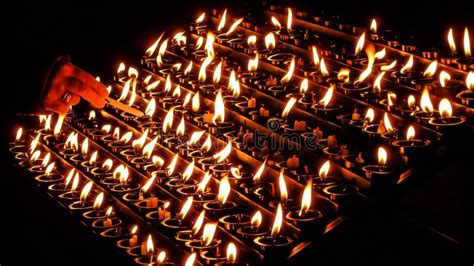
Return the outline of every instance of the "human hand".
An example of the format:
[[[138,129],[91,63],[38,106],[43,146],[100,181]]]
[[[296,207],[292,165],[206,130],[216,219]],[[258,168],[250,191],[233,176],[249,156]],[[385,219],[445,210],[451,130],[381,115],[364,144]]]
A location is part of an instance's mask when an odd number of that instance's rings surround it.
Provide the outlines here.
[[[42,100],[43,107],[47,110],[55,111],[62,114],[67,113],[71,106],[79,103],[81,97],[88,101],[94,106],[98,108],[104,107],[106,98],[108,94],[106,86],[96,80],[92,75],[70,63],[62,65],[50,80],[49,87],[45,89],[44,95]]]

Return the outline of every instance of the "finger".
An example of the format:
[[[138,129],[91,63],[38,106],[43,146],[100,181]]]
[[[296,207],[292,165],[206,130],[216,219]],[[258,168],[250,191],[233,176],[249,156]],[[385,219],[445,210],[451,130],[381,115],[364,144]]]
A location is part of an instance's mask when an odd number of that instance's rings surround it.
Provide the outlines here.
[[[63,114],[66,114],[69,110],[69,105],[66,104],[60,100],[56,100],[46,103],[45,104],[45,109]]]
[[[68,90],[77,95],[80,96],[88,101],[93,105],[98,108],[102,108],[105,104],[105,98],[100,96],[97,92],[90,87],[85,84],[81,81],[77,79],[73,78],[68,78],[66,81],[66,85],[65,85],[67,89]]]
[[[68,92],[71,94],[71,98],[69,102],[70,105],[77,105],[80,101],[80,96],[72,92]]]
[[[73,72],[74,77],[81,81],[85,84],[90,87],[95,91],[102,97],[104,98],[108,96],[108,93],[105,85],[95,79],[92,75],[81,69],[79,67],[73,66],[74,69]]]

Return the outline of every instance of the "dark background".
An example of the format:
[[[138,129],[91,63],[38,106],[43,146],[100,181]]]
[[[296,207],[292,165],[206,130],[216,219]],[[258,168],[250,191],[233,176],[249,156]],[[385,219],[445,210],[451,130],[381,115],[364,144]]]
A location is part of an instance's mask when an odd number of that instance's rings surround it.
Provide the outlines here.
[[[120,61],[133,62],[163,30],[173,32],[181,28],[203,11],[213,7],[228,7],[231,16],[259,1],[124,1],[42,1],[24,0],[16,2],[16,50],[15,89],[9,87],[7,101],[2,101],[3,117],[1,134],[3,151],[7,150],[6,145],[14,133],[12,129],[17,123],[13,114],[27,110],[36,101],[45,72],[57,55],[70,54],[74,63],[96,75],[109,78]],[[369,210],[337,232],[314,256],[315,264],[342,264],[395,265],[403,263],[444,264],[446,259],[459,262],[467,238],[466,213],[472,202],[466,200],[466,178],[471,177],[473,172],[469,172],[466,163],[472,162],[472,153],[466,153],[467,160],[452,160],[449,166],[430,177],[430,181],[416,187],[407,195],[388,213],[373,212]],[[15,192],[3,201],[2,219],[13,223],[11,227],[1,229],[11,236],[10,247],[26,255],[17,257],[14,265],[93,265],[110,262],[111,251],[100,245],[94,245],[90,235],[82,231],[81,226],[53,203],[44,199],[40,193],[11,166],[9,160],[2,160],[2,169],[6,169],[1,178],[6,192]],[[441,1],[291,1],[291,6],[301,6],[314,11],[325,10],[342,16],[355,24],[368,25],[372,17],[377,17],[380,28],[393,28],[407,36],[413,34],[419,40],[432,40],[432,45],[445,46],[447,28],[454,27],[458,39],[465,26],[469,26],[472,34],[474,23],[472,15],[473,5],[471,1]],[[455,244],[425,229],[429,226],[463,241],[459,244]],[[12,258],[8,248],[5,253],[0,251],[0,265]]]

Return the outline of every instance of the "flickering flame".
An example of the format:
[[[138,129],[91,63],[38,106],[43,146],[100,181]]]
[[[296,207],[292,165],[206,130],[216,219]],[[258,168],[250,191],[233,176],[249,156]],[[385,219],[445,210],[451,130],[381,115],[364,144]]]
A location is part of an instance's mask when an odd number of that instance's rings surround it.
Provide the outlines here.
[[[205,18],[206,14],[204,11],[195,21],[196,24],[199,24],[203,22]]]
[[[201,131],[197,131],[193,132],[188,142],[187,141],[187,145],[192,146],[190,145],[196,144],[203,135],[206,132],[203,130]]]
[[[217,201],[221,203],[221,204],[225,204],[227,200],[231,190],[231,188],[228,177],[226,176],[222,178],[219,185],[219,191],[217,197]]]
[[[453,30],[454,29],[450,28],[447,36],[448,41],[451,52],[452,53],[454,54],[456,51],[456,46],[453,35]]]
[[[201,228],[204,221],[205,215],[205,210],[202,210],[199,215],[194,224],[192,228],[193,234],[196,235],[199,231]]]
[[[138,225],[134,225],[134,226],[131,231],[131,234],[134,235],[136,234],[138,229]]]
[[[183,102],[182,106],[184,107],[188,107],[187,106],[191,101],[192,96],[192,92],[188,92],[185,97],[183,101]]]
[[[210,151],[212,144],[211,139],[211,135],[208,135],[205,141],[201,147],[201,151],[206,152]]]
[[[186,261],[185,264],[185,266],[193,266],[196,258],[196,254],[195,252],[190,255],[189,256]]]
[[[385,129],[389,132],[387,133],[391,133],[393,132],[393,128],[389,119],[389,117],[387,113],[388,112],[385,112],[384,117],[384,123]]]
[[[119,74],[125,71],[126,66],[125,65],[122,61],[119,65],[119,67],[117,69],[117,74]]]
[[[156,102],[155,98],[152,98],[149,102],[146,107],[145,114],[150,117],[152,117],[154,114],[156,107]]]
[[[207,57],[208,57],[212,60],[215,56],[214,48],[213,46],[215,39],[215,37],[213,33],[209,31],[207,34],[206,42],[205,45],[204,49],[205,49],[207,53]]]
[[[126,133],[120,138],[120,140],[119,141],[124,144],[127,144],[131,139],[133,135],[134,134],[130,131]]]
[[[247,67],[248,71],[252,72],[257,70],[259,61],[259,56],[257,52],[255,55],[255,58],[251,59],[249,59]]]
[[[446,87],[446,83],[451,79],[451,77],[447,72],[443,70],[443,72],[442,70],[439,76],[439,80],[441,87]]]
[[[286,202],[288,199],[288,193],[286,184],[284,176],[282,171],[281,170],[279,177],[279,184],[280,194],[280,198],[282,202]]]
[[[152,152],[153,152],[158,139],[158,136],[155,137],[155,138],[143,147],[143,151],[142,152],[145,158],[149,159],[151,156]]]
[[[277,236],[279,233],[281,228],[283,217],[283,212],[281,203],[279,203],[277,209],[274,221],[271,232],[271,236]]]
[[[138,76],[138,70],[132,67],[129,67],[128,72],[128,76],[134,79],[136,79]]]
[[[295,67],[295,58],[294,56],[291,60],[291,62],[288,71],[285,75],[280,81],[283,85],[284,82],[285,84],[289,82],[291,79],[292,78]]]
[[[85,202],[86,201],[94,182],[93,181],[89,181],[83,188],[80,195],[80,200],[81,202]]]
[[[186,32],[180,32],[178,33],[173,36],[173,40],[180,46],[182,46],[186,44],[187,38],[184,34]],[[179,64],[179,66],[177,70],[179,70],[181,64]]]
[[[143,84],[146,85],[148,85],[151,80],[152,76],[153,75],[149,75],[143,80]]]
[[[337,76],[338,80],[344,80],[344,82],[349,82],[350,74],[350,69],[346,68],[341,68],[338,73]]]
[[[227,262],[234,263],[235,263],[237,256],[237,249],[234,243],[230,242],[227,247],[226,256]]]
[[[373,87],[375,92],[379,94],[380,94],[382,90],[381,87],[381,81],[383,77],[385,74],[385,72],[381,72],[377,77],[374,82],[374,83]]]
[[[160,251],[157,257],[157,263],[159,264],[165,262],[166,258],[167,255],[165,251]]]
[[[257,39],[256,35],[252,35],[248,37],[247,40],[247,44],[250,46],[254,46],[256,43]]]
[[[146,246],[146,250],[148,254],[153,254],[154,252],[154,245],[152,237],[151,233],[150,235],[149,233],[147,242]]]
[[[244,19],[243,17],[237,20],[232,24],[230,28],[225,34],[228,35],[232,33]]]
[[[240,170],[238,167],[231,167],[230,171],[232,176],[233,177],[239,179],[241,179],[242,178]]]
[[[189,211],[192,205],[193,201],[193,197],[191,196],[189,197],[188,197],[186,201],[180,211],[179,216],[181,220],[185,220],[184,219]]]
[[[184,75],[187,76],[191,71],[193,66],[193,62],[191,60],[190,62],[187,67],[186,67],[184,71]]]
[[[393,100],[397,98],[397,95],[395,93],[389,92],[387,94],[388,107],[389,105],[390,107],[394,105]]]
[[[319,173],[319,177],[323,178],[327,177],[330,169],[330,162],[328,159],[320,168]]]
[[[95,165],[97,159],[98,153],[98,151],[94,151],[89,160],[89,165]]]
[[[44,129],[48,132],[51,131],[51,121],[52,117],[53,116],[49,115],[46,117]]]
[[[160,168],[164,165],[164,162],[163,158],[159,157],[161,156],[153,155],[152,159],[152,163],[156,166]]]
[[[263,173],[263,172],[265,169],[266,159],[261,165],[253,177],[253,181],[255,182],[259,182]]]
[[[113,166],[113,161],[110,159],[106,159],[108,160],[104,161],[101,167],[104,171],[108,172]]]
[[[39,141],[41,135],[39,132],[37,135],[32,141],[29,148],[31,154],[32,153],[35,151],[35,150]]]
[[[60,134],[64,118],[65,118],[65,115],[63,114],[59,114],[58,117],[58,119],[54,128],[53,132],[54,136],[58,136]]]
[[[181,88],[179,84],[178,84],[173,91],[172,96],[176,98],[179,98],[181,94]]]
[[[204,39],[201,35],[197,40],[195,45],[195,49],[198,50],[201,48],[204,42]]]
[[[226,23],[226,19],[227,9],[225,9],[221,17],[221,19],[218,25],[217,31],[219,32],[224,28]]]
[[[120,183],[123,184],[127,183],[129,175],[129,172],[128,167],[123,167],[120,172],[118,178]]]
[[[406,137],[406,138],[408,141],[412,141],[415,137],[415,130],[413,126],[411,124],[407,130]]]
[[[110,131],[112,126],[109,124],[105,124],[107,125],[103,125],[101,129],[102,131],[108,134]]]
[[[384,58],[386,54],[386,50],[384,47],[383,49],[375,53],[374,57],[379,60]]]
[[[444,118],[448,118],[452,116],[452,107],[449,100],[446,98],[444,98],[440,101],[438,109],[440,113],[440,115]]]
[[[356,45],[355,52],[356,55],[363,50],[365,42],[365,31],[359,38]]]
[[[108,93],[109,96],[112,90],[112,86],[110,85],[108,86],[107,86],[106,90]]]
[[[167,172],[170,177],[173,173],[174,173],[178,159],[178,154],[176,154],[173,158],[171,162],[166,168],[167,168]]]
[[[113,178],[116,179],[120,179],[120,177],[124,172],[125,166],[123,164],[119,164],[121,165],[117,166],[113,173]]]
[[[378,150],[378,161],[379,165],[385,165],[387,161],[387,152],[383,147],[379,147]]]
[[[78,147],[78,134],[73,132],[71,132],[71,133],[68,137],[64,145],[64,148],[70,148],[74,151],[77,151]]]
[[[377,33],[377,23],[375,19],[376,18],[372,19],[370,27],[371,32],[373,33]]]
[[[278,28],[281,29],[281,27],[282,27],[280,22],[273,16],[272,15],[271,20],[273,25]]]
[[[155,51],[163,36],[164,36],[164,31],[153,44],[147,49],[145,53],[147,57],[151,57]],[[122,67],[125,68],[125,66]]]
[[[189,163],[182,175],[182,177],[184,182],[188,181],[191,176],[192,176],[194,169],[195,165],[195,161],[194,160],[190,163]]]
[[[144,194],[147,190],[148,192],[148,190],[154,182],[154,181],[156,177],[157,176],[152,176],[154,177],[149,178],[147,182],[146,181],[145,185],[142,186],[141,190]]]
[[[156,59],[158,66],[160,66],[161,67],[163,63],[162,58],[164,55],[166,51],[168,43],[168,39],[165,39],[161,45],[160,46],[158,51],[158,55]]]
[[[251,221],[251,226],[254,228],[259,228],[260,224],[261,226],[262,219],[262,215],[260,211],[258,211],[260,210],[256,211],[254,215],[252,216]]]
[[[366,69],[360,74],[358,78],[354,83],[355,84],[362,82],[371,74],[373,66],[374,60],[374,47],[373,45],[369,45],[366,50],[366,52],[368,59],[368,64]]]
[[[431,78],[435,73],[437,68],[437,60],[433,60],[426,69],[423,74],[423,76],[427,78]]]
[[[163,124],[162,129],[164,133],[167,133],[172,127],[173,123],[174,111],[174,107],[171,107],[167,113],[163,122]]]
[[[209,172],[206,172],[203,178],[199,184],[196,190],[198,193],[203,194],[205,192],[206,188],[206,187],[212,176]]]
[[[200,103],[199,92],[195,93],[192,99],[192,110],[195,112],[199,111],[200,107]]]
[[[114,139],[118,140],[119,138],[120,140],[120,128],[118,127],[117,126],[114,130],[113,135],[112,135]]]
[[[471,51],[469,35],[468,28],[466,27],[464,31],[464,37],[463,41],[464,49],[464,53],[466,57],[471,57]]]
[[[132,142],[132,145],[134,149],[138,151],[138,150],[142,149],[144,145],[146,140],[147,140],[148,132],[149,132],[147,128],[144,133],[137,139]]]
[[[184,136],[185,130],[185,123],[184,116],[183,116],[177,128],[176,134],[178,135],[176,136]]]
[[[306,185],[302,196],[301,207],[299,212],[299,216],[301,216],[307,213],[307,212],[311,206],[312,196],[312,185],[311,178],[307,183]]]
[[[214,114],[212,120],[213,124],[217,125],[218,122],[223,123],[225,120],[225,108],[221,90],[219,90],[216,97],[214,105]]]
[[[81,152],[84,157],[86,157],[88,152],[88,146],[89,146],[88,142],[88,138],[85,138],[81,146]]]
[[[240,84],[238,80],[235,80],[234,85],[232,87],[232,95],[234,98],[238,98],[240,95]]]
[[[65,180],[65,186],[67,187],[73,178],[73,177],[75,173],[75,169],[74,168],[70,170]]]
[[[34,162],[39,159],[40,155],[41,155],[41,151],[37,150],[35,151],[34,151],[30,158],[30,162]],[[43,163],[42,165],[44,166]]]
[[[270,32],[271,33],[268,33],[265,37],[265,45],[267,49],[268,50],[272,50],[274,49],[276,45],[275,38],[274,34]]]
[[[287,30],[290,31],[292,30],[292,19],[293,17],[291,8],[288,8],[288,12],[287,25]]]
[[[329,76],[329,72],[326,66],[324,58],[323,57],[320,61],[320,70],[323,76]],[[339,77],[339,74],[338,75]]]
[[[229,141],[225,147],[225,148],[213,155],[213,158],[216,159],[216,162],[219,163],[223,161],[230,155],[232,148],[232,143],[229,139]]]
[[[97,211],[99,210],[102,204],[104,197],[104,193],[102,192],[98,194],[94,202],[93,207],[94,210]]]
[[[300,86],[300,90],[299,88],[300,93],[304,93],[303,94],[307,92],[308,88],[308,79],[306,78],[301,82]]]
[[[206,223],[203,230],[202,240],[204,241],[204,246],[208,246],[212,241],[217,227],[217,223]]]
[[[407,99],[407,104],[410,109],[413,109],[415,105],[415,103],[416,101],[414,96],[410,94]]]
[[[15,142],[19,142],[21,139],[23,132],[23,130],[21,126],[20,128],[18,128],[15,139]]]
[[[392,63],[391,63],[388,65],[384,65],[380,67],[380,70],[383,71],[387,71],[393,69],[396,65],[397,64],[397,60],[393,60]]]
[[[313,45],[312,48],[313,61],[314,65],[319,65],[320,61],[316,46]]]
[[[175,71],[179,71],[181,69],[182,65],[181,63],[175,63],[177,64],[173,64],[171,67],[172,70]]]
[[[474,72],[470,71],[467,76],[466,78],[465,85],[466,83],[466,88],[470,90],[473,90],[474,88]]]
[[[298,100],[294,97],[292,97],[288,102],[285,107],[282,113],[282,118],[285,119],[287,118],[289,113],[294,105],[297,101]]]
[[[410,55],[410,56],[407,62],[402,68],[400,71],[400,73],[404,74],[411,71],[411,68],[412,70],[414,60],[413,59],[413,55]]]
[[[369,122],[373,122],[375,114],[373,109],[371,108],[369,108],[366,113],[365,118],[365,120]]]
[[[120,97],[116,100],[121,101],[125,100],[128,95],[130,88],[132,80],[130,79],[126,81],[124,85],[120,96]]]
[[[170,92],[171,90],[172,85],[171,82],[170,75],[167,75],[165,83],[164,91],[166,92]]]
[[[132,91],[128,102],[128,106],[132,107],[136,99],[136,87],[137,83],[135,79],[132,84]]]
[[[202,83],[204,83],[206,80],[206,70],[210,63],[212,62],[213,58],[208,56],[203,62],[199,71],[198,77],[198,81]]]
[[[45,170],[45,174],[46,176],[50,176],[55,166],[55,162],[53,162],[51,163],[47,166]]]
[[[333,93],[335,85],[331,85],[329,89],[327,91],[324,97],[318,102],[321,103],[325,106],[323,107],[326,108],[329,104],[332,98]]]
[[[222,64],[222,60],[216,67],[214,71],[213,78],[213,80],[214,84],[218,84],[220,82],[221,76]]]
[[[79,184],[79,175],[77,172],[74,176],[73,182],[71,186],[70,191],[75,192]]]

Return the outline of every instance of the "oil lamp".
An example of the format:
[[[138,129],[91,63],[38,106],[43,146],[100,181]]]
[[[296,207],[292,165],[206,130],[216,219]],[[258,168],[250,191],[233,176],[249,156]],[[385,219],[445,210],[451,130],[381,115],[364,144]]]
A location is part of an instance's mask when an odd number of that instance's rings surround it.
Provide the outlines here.
[[[355,49],[353,54],[348,54],[344,55],[344,59],[347,64],[352,65],[360,65],[364,58],[361,53],[361,52],[364,48],[365,40],[366,36],[365,32],[361,34],[357,41]]]
[[[452,114],[452,108],[451,104],[449,100],[444,98],[440,101],[438,109],[440,116],[438,117],[433,117],[429,120],[429,124],[433,126],[438,130],[444,133],[449,134],[449,132],[452,132],[466,121],[466,118],[462,116],[456,116]]]
[[[270,235],[259,236],[254,239],[254,243],[264,252],[268,255],[280,257],[285,256],[294,241],[291,237],[285,235],[280,233],[281,228],[283,219],[283,211],[282,206],[280,203],[277,208],[273,225],[271,231]]]
[[[289,99],[283,111],[282,110],[281,118],[279,117],[273,117],[269,119],[268,118],[267,124],[271,130],[276,131],[280,131],[283,129],[288,130],[292,129],[288,122],[288,117],[289,113],[297,101],[297,99],[293,97]],[[299,131],[304,131],[306,128],[306,122],[302,121],[301,126],[299,123],[295,123],[296,129]]]
[[[418,79],[420,73],[412,70],[414,63],[413,55],[410,55],[409,59],[408,60],[404,66],[397,72],[392,72],[392,77],[395,78],[395,81],[400,84],[407,84],[411,83],[414,79]]]
[[[77,212],[84,212],[89,210],[93,208],[93,202],[89,200],[88,201],[88,197],[92,188],[94,182],[93,181],[89,181],[83,188],[80,194],[79,200],[74,202],[69,205],[69,209],[72,211]]]
[[[203,208],[212,215],[216,217],[221,217],[237,207],[236,203],[231,201],[227,201],[231,191],[231,188],[229,180],[227,176],[224,176],[220,181],[218,194],[215,200],[204,203]]]
[[[151,191],[151,193],[147,193],[152,185],[154,184],[156,177],[157,176],[152,176],[152,177],[148,179],[144,185],[142,186],[138,192],[131,192],[124,194],[123,198],[127,203],[131,203],[140,202],[137,206],[137,207],[152,208],[157,208],[158,204],[158,198],[153,195]]]
[[[165,219],[169,219],[171,218],[171,214],[168,208],[170,204],[170,201],[155,200],[155,198],[150,198],[151,205],[154,206],[156,201],[156,206],[155,211],[149,211],[154,208],[152,207],[147,207],[147,202],[145,201],[140,201],[135,203],[135,207],[136,205],[141,211],[146,212],[145,216],[148,220],[154,224],[159,224],[160,220],[162,223]]]
[[[20,126],[17,130],[14,141],[9,143],[9,151],[12,153],[16,155],[21,154],[25,154],[23,153],[27,152],[27,148],[25,139],[21,138],[23,137],[23,128],[21,127]]]
[[[64,143],[60,143],[55,146],[55,147],[63,157],[67,159],[72,157],[72,156],[76,155],[78,148],[78,133],[72,132],[71,132],[67,139]]]
[[[335,85],[331,85],[327,91],[324,97],[318,102],[312,105],[311,108],[315,111],[316,115],[321,115],[330,117],[335,116],[338,111],[342,108],[342,106],[337,104],[333,103],[332,98],[335,87]]]
[[[279,177],[278,180],[278,185],[280,193],[280,196],[278,200],[273,200],[269,202],[269,206],[273,208],[277,208],[278,204],[282,204],[283,209],[286,211],[292,210],[296,208],[296,202],[292,199],[288,197],[288,190],[283,172],[284,171],[280,171]],[[266,199],[261,197],[262,201],[266,201]]]
[[[55,191],[56,189],[58,193],[58,197],[61,201],[69,204],[79,199],[79,195],[76,191],[79,184],[79,175],[80,174],[76,173],[73,179],[65,179],[69,182],[60,183],[56,183],[52,185],[59,184],[54,189],[50,189],[50,191]],[[69,188],[68,187],[69,184],[71,184]],[[72,174],[71,176],[70,178],[72,178]],[[69,174],[68,177],[69,178]]]
[[[311,63],[305,63],[298,68],[298,71],[305,77],[309,77],[310,74],[314,72],[317,72],[320,68],[320,57],[318,53],[318,51],[315,45],[312,45],[311,47],[312,61]]]
[[[290,63],[287,73],[280,79],[280,83],[279,85],[277,84],[269,86],[266,90],[272,94],[274,96],[280,96],[285,92],[290,91],[294,91],[295,87],[288,82],[290,82],[292,77],[295,70],[295,57],[293,56]]]
[[[259,62],[259,55],[257,51],[254,58],[253,59],[249,59],[247,66],[247,70],[246,72],[242,72],[239,74],[239,78],[242,83],[247,85],[251,85],[258,81],[265,79],[267,76],[266,74],[261,72],[257,71]]]
[[[110,172],[113,166],[113,161],[110,159],[106,159],[99,168],[99,166],[96,167],[91,169],[91,173],[95,178],[102,179],[112,176],[113,173]]]
[[[328,80],[331,80],[331,76],[330,72],[329,72],[325,62],[325,58],[321,58],[320,62],[319,63],[319,69],[315,71],[310,72],[308,76],[312,79],[313,82],[320,84],[327,84]]]
[[[198,18],[193,22],[190,23],[189,28],[190,31],[199,34],[200,31],[206,30],[207,27],[205,22],[206,14],[205,12],[202,12]]]
[[[102,208],[102,204],[104,200],[104,193],[100,192],[96,197],[94,201],[92,210],[83,213],[82,215],[87,221],[91,222],[95,220],[102,219],[106,218],[106,213]]]
[[[193,197],[188,197],[182,207],[178,215],[164,219],[161,221],[161,225],[172,232],[173,234],[180,230],[182,230],[187,229],[190,225],[189,219],[185,219],[193,203]]]
[[[125,194],[126,193],[135,191],[140,189],[140,186],[137,184],[135,184],[129,180],[129,172],[128,167],[125,166],[118,176],[118,184],[116,184],[111,187],[111,191],[114,192],[121,194]]]
[[[217,228],[217,223],[206,223],[204,226],[202,236],[200,239],[193,239],[185,243],[185,246],[191,249],[191,251],[195,252],[196,251],[200,252],[207,251],[211,251],[217,249],[221,242],[221,240],[217,239],[214,238],[215,232]]]
[[[174,191],[181,187],[186,186],[191,184],[192,185],[196,184],[198,182],[194,179],[191,179],[192,176],[194,171],[195,166],[195,162],[194,159],[191,163],[190,162],[181,176],[181,178],[177,177],[175,178],[171,178],[166,182],[166,186],[171,190]]]
[[[243,225],[237,229],[237,233],[244,239],[246,240],[253,241],[254,238],[268,234],[268,230],[264,227],[260,226],[262,222],[262,215],[260,211],[258,209],[253,215],[251,219],[250,224],[244,225]]]
[[[370,84],[366,81],[367,77],[369,77],[373,69],[374,62],[375,58],[374,56],[375,52],[375,49],[373,45],[368,45],[366,49],[366,53],[368,58],[368,63],[366,68],[359,76],[354,82],[348,82],[350,81],[341,84],[340,87],[346,95],[351,95],[355,93],[361,93],[370,89]]]
[[[456,61],[458,68],[464,71],[473,71],[474,69],[474,57],[472,56],[471,49],[469,33],[467,26],[464,31],[463,41],[464,51],[464,57],[457,59]]]
[[[460,100],[462,104],[466,105],[472,108],[474,107],[474,72],[470,71],[466,77],[465,86],[467,89],[462,91],[456,95],[456,98]]]
[[[217,265],[221,266],[236,265],[249,265],[248,263],[244,262],[238,262],[238,256],[237,247],[231,242],[229,242],[228,246],[227,244],[226,255],[225,260],[216,264]]]
[[[212,201],[216,198],[216,194],[212,192],[210,192],[210,190],[209,186],[207,186],[212,176],[209,172],[206,172],[202,180],[196,185],[186,185],[178,188],[177,191],[178,193],[183,195],[187,197],[192,196],[196,206],[201,206],[205,203],[211,201]]]
[[[116,136],[118,139],[111,141],[107,144],[113,152],[117,153],[122,151],[129,150],[131,156],[135,155],[135,151],[132,149],[132,145],[130,142],[131,138],[133,137],[133,133],[130,131],[121,136],[120,139],[118,133]]]
[[[130,233],[128,234],[126,233],[122,235],[126,238],[124,238],[122,239],[117,241],[117,246],[122,249],[128,250],[129,249],[137,246],[138,240],[137,232],[138,230],[138,226],[136,225],[135,224],[131,230],[127,228],[126,230]]]
[[[133,141],[131,146],[130,148],[121,150],[120,153],[127,161],[131,162],[135,158],[141,157],[140,152],[145,144],[146,141],[148,136],[149,131],[145,129],[145,132],[138,138]]]
[[[434,60],[428,66],[423,73],[423,76],[412,80],[412,84],[414,84],[416,89],[420,91],[424,90],[426,88],[430,90],[432,88],[432,84],[434,80],[434,74],[436,73],[437,67],[437,62],[438,61]]]
[[[64,179],[63,175],[60,174],[59,171],[55,170],[55,162],[51,162],[45,169],[44,174],[39,175],[35,177],[36,182],[37,181],[41,184],[48,185],[52,183],[59,182]]]
[[[151,46],[149,46],[145,52],[145,54],[141,59],[141,65],[143,66],[147,66],[147,67],[151,66],[152,61],[153,61],[152,57],[161,41],[161,40],[164,36],[165,33],[163,32],[156,40]],[[123,73],[125,69],[125,65],[122,63],[121,63],[117,72],[117,75],[120,77],[119,75],[123,74]]]
[[[460,81],[451,79],[451,76],[444,70],[440,72],[439,76],[439,80],[433,82],[432,89],[435,94],[442,96],[448,96],[454,94],[452,93],[457,94],[461,89],[463,85],[464,84]]]
[[[387,185],[391,186],[397,181],[396,177],[393,173],[391,167],[387,163],[387,152],[385,148],[379,146],[378,151],[378,164],[374,165],[365,165],[362,169],[365,173],[367,178],[371,180],[371,190],[376,191],[381,191],[385,190]]]
[[[35,173],[44,173],[49,164],[49,162],[51,158],[51,153],[48,152],[41,160],[40,155],[41,157],[41,152],[40,150],[36,150],[30,157],[29,163],[31,167],[28,168],[28,171]]]
[[[423,122],[423,123],[427,123],[432,117],[437,117],[438,115],[438,111],[435,111],[432,104],[429,93],[427,89],[425,89],[422,94],[420,100],[420,104],[421,110],[416,111],[412,112],[413,117],[414,116],[418,123]]]
[[[252,183],[245,182],[240,185],[241,189],[247,194],[252,194],[257,190],[262,191],[262,193],[266,195],[267,194],[272,192],[272,187],[267,184],[263,184],[261,181],[262,174],[264,173],[265,167],[267,160],[264,160],[264,161],[260,166],[253,176],[252,179]]]
[[[126,250],[127,254],[128,254],[136,258],[141,257],[143,257],[149,261],[151,260],[150,256],[153,256],[154,251],[154,247],[153,240],[151,236],[151,234],[149,234],[147,238],[140,244],[136,244],[132,247],[131,247]]]
[[[67,176],[63,181],[64,182],[56,182],[48,186],[48,190],[52,195],[57,196],[60,194],[66,193],[69,189],[68,186],[73,184],[73,180],[76,180],[75,184],[78,184],[79,176],[79,174],[75,171],[74,167],[73,169],[71,169]]]
[[[199,232],[203,224],[205,216],[205,210],[202,210],[199,215],[196,219],[191,230],[185,229],[187,230],[182,230],[177,232],[175,236],[175,239],[181,243],[185,243],[195,238]]]
[[[323,215],[321,212],[317,210],[311,209],[312,199],[312,190],[313,186],[312,184],[312,180],[309,180],[306,185],[303,193],[301,202],[301,206],[300,210],[294,210],[287,213],[286,218],[289,222],[300,228],[305,231],[311,231],[320,233],[324,230]]]
[[[87,136],[83,141],[81,147],[81,152],[78,154],[73,155],[70,159],[75,165],[79,165],[83,162],[87,161],[88,153],[89,142]]]
[[[100,128],[92,130],[88,132],[92,140],[97,141],[98,141],[109,136],[110,136],[111,126],[110,124],[105,124]]]
[[[321,191],[326,187],[337,184],[340,181],[338,177],[333,176],[329,175],[329,171],[331,167],[331,164],[329,160],[328,160],[320,167],[318,176],[313,178],[313,182],[312,183],[314,187],[315,188],[320,191]]]
[[[118,227],[122,224],[122,220],[118,217],[112,216],[114,215],[112,207],[109,207],[106,212],[104,218],[95,220],[92,222],[92,226],[95,231],[98,232],[102,232],[109,229],[113,228]]]
[[[232,24],[228,31],[224,33],[220,33],[220,34],[216,36],[216,39],[219,44],[229,45],[231,41],[231,40],[235,40],[238,39],[242,40],[243,37],[242,34],[234,33],[235,29],[241,24],[244,19],[245,18],[239,18]],[[225,20],[225,16],[224,16],[221,18]],[[219,29],[218,30],[219,33],[221,29],[223,28]]]
[[[154,243],[151,234],[149,234],[147,240],[146,245],[144,242],[140,247],[140,254],[136,257],[134,261],[139,264],[142,265],[157,265],[156,262],[156,255]]]
[[[427,150],[427,146],[431,143],[429,140],[417,139],[415,137],[415,131],[414,126],[410,125],[407,130],[406,135],[406,140],[396,140],[392,142],[392,145],[399,150],[400,154],[405,155],[404,159],[407,164],[408,162],[411,166],[415,167],[423,162],[423,158],[430,157],[425,154]]]

